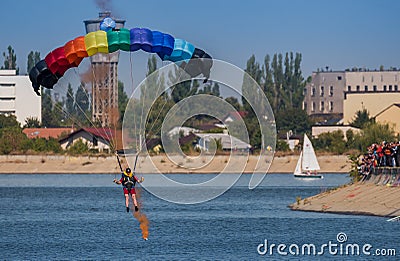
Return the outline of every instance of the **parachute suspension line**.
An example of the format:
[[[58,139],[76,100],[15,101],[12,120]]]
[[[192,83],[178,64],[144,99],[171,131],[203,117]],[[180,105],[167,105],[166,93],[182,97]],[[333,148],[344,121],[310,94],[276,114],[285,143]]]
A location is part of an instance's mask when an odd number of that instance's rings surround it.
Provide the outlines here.
[[[97,79],[93,64],[91,64],[91,68],[93,77],[93,81],[92,84],[97,83]],[[101,126],[102,129],[108,139],[112,142],[112,139],[106,130],[104,126]],[[96,125],[93,123],[93,126],[97,129]],[[92,103],[93,101],[93,93],[92,95]],[[90,121],[91,122],[92,124],[92,121]]]
[[[63,107],[62,108],[60,104],[56,103],[54,104],[54,108],[61,112],[64,116],[69,118],[73,120],[72,121],[77,123],[77,125],[82,127],[82,126],[79,122],[79,120],[72,115],[72,114],[67,111]]]
[[[79,126],[83,127],[83,123],[82,125],[76,117],[75,117],[69,112],[60,105],[57,103],[55,103],[54,106],[54,108],[58,109],[60,111],[66,116],[73,120],[73,122],[76,122]],[[68,92],[62,91],[58,91],[62,94],[65,94],[65,96],[68,96]],[[74,97],[71,97],[71,95],[69,95],[74,101],[75,103],[75,101]],[[79,104],[78,107],[79,108],[80,108]],[[61,89],[64,90],[64,88]],[[86,116],[85,113],[84,115]]]
[[[131,85],[132,91],[133,89],[132,96],[134,93],[134,86],[133,69],[132,56],[132,52],[130,52],[130,71]],[[136,117],[136,113],[133,113],[134,130],[135,135],[137,134]],[[138,144],[136,140],[135,143],[136,149],[138,149]],[[134,100],[133,101],[134,103]]]
[[[114,130],[114,135],[111,134],[112,142],[112,146],[115,151],[117,148],[117,125],[119,121],[119,117],[117,120],[117,124],[113,124]],[[117,103],[116,107],[110,107],[109,115],[112,116],[116,117],[115,116],[115,114],[119,116],[118,105]],[[107,54],[108,65],[111,66],[111,54]],[[118,96],[119,82],[117,77],[112,77],[117,79],[117,91],[116,95],[115,93],[113,94]],[[110,67],[108,67],[108,73],[110,73]],[[109,102],[110,105],[113,103]],[[114,117],[110,117],[112,118]]]
[[[162,106],[157,115],[157,116],[153,122],[150,128],[151,129],[153,129],[156,122],[159,118],[164,108],[167,103],[167,101],[166,99]],[[179,84],[179,82],[182,76],[182,72],[181,71],[180,73],[178,69],[179,76],[176,82]],[[175,87],[176,89],[177,84],[175,84],[175,85],[171,87],[171,94]],[[157,133],[160,128],[161,131],[162,126],[158,126],[156,130]],[[187,63],[183,69],[184,71],[185,67],[186,69]],[[148,142],[145,142],[144,145],[147,145]],[[158,87],[161,88],[161,87],[162,86]],[[150,110],[151,112],[151,109]]]

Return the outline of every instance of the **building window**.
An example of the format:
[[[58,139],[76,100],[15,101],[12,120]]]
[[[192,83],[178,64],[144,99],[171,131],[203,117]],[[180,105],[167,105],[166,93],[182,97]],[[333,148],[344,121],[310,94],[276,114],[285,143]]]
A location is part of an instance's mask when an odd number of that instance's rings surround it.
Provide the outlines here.
[[[342,80],[342,76],[337,76],[337,80]]]
[[[356,91],[359,92],[360,90],[360,86],[358,84],[356,87]]]
[[[375,81],[374,80],[374,77],[372,75],[371,77],[371,82]]]
[[[303,91],[303,95],[306,96],[307,92],[307,88],[304,88]]]
[[[362,76],[362,82],[365,82],[365,78],[366,77]]]
[[[383,82],[383,75],[381,75],[381,82]]]
[[[366,84],[364,87],[365,92],[368,92],[368,86]]]
[[[0,87],[12,87],[16,85],[15,83],[0,83]]]
[[[331,86],[330,85],[329,96],[333,96],[333,86]]]
[[[349,84],[348,88],[348,92],[351,92],[351,86]]]
[[[314,97],[315,95],[315,87],[313,87],[312,90],[311,96]]]
[[[93,141],[92,139],[93,145],[94,146],[98,146],[98,139],[97,138],[93,136]]]
[[[333,109],[333,101],[330,101],[329,104],[329,111],[331,111],[332,113]]]
[[[373,91],[376,92],[377,90],[377,86],[375,85],[373,85]]]
[[[303,101],[303,110],[306,111],[307,111],[307,103]]]
[[[389,91],[392,91],[392,85],[389,85]]]
[[[387,91],[387,86],[385,84],[383,87],[383,91]]]
[[[397,91],[398,91],[398,85],[394,85],[394,90]]]
[[[315,110],[315,102],[312,102],[311,106],[312,104],[311,108],[311,111],[314,112]]]
[[[320,104],[320,111],[323,112],[324,110],[324,101],[321,101]]]
[[[321,86],[320,89],[320,96],[323,97],[324,95],[324,86]]]

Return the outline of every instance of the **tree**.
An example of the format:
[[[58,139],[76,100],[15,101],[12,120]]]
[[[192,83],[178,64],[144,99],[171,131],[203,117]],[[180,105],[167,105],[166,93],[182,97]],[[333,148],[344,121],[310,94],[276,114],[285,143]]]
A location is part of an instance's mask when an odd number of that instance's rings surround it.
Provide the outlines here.
[[[20,125],[18,121],[17,120],[15,115],[8,115],[0,114],[0,129],[10,127],[20,127]]]
[[[3,142],[0,142],[0,153],[3,154],[9,154],[12,152],[18,151],[21,149],[21,145],[24,140],[28,139],[24,133],[22,133],[22,129],[19,127],[7,127],[0,130],[0,140]]]
[[[344,135],[342,131],[340,130],[339,130],[331,132],[319,134],[318,139],[313,140],[314,146],[315,144],[316,149],[322,149],[326,151],[331,152],[338,154],[343,154],[346,148],[346,143],[344,139]]]
[[[41,127],[40,120],[39,122],[38,118],[34,117],[28,117],[25,121],[24,129],[25,128],[39,128]]]
[[[118,82],[118,105],[120,118],[120,122],[122,123],[124,116],[127,104],[128,104],[129,99],[124,89],[124,85],[123,82],[119,81]]]
[[[373,121],[372,120],[369,116],[369,113],[365,108],[361,110],[356,111],[355,118],[350,123],[350,125],[359,128],[364,128],[365,126],[366,125]]]
[[[361,134],[355,135],[356,143],[359,148],[360,151],[364,151],[367,147],[374,143],[375,143],[383,141],[394,141],[395,139],[395,132],[393,126],[392,126],[388,124],[383,124],[375,122],[370,122],[363,126],[363,128]]]
[[[288,109],[284,111],[280,111],[277,113],[275,113],[276,127],[278,131],[287,131],[291,130],[295,133],[301,133],[308,132],[311,128],[312,123],[309,118],[306,112],[302,110],[300,110],[293,108],[288,108]]]
[[[36,51],[35,52],[31,51],[28,55],[27,64],[27,72],[29,73],[34,66],[40,61],[40,52]]]
[[[241,111],[242,109],[241,105],[238,100],[237,98],[233,97],[229,97],[225,98],[226,103],[227,102],[234,107],[237,111]]]
[[[55,123],[53,112],[53,105],[51,95],[51,91],[48,89],[43,90],[43,87],[42,90],[42,97],[41,95],[42,103],[41,111],[42,113],[42,126],[45,127],[54,127]]]
[[[74,102],[74,93],[71,84],[69,83],[68,85],[66,99],[66,111],[68,115],[74,115],[75,111]]]
[[[6,52],[3,52],[3,56],[5,60],[4,62],[4,66],[1,67],[1,69],[15,69],[18,76],[19,72],[19,68],[17,66],[16,62],[17,58],[13,48],[10,46],[8,46],[7,50],[7,54]]]
[[[85,89],[85,87],[83,83],[78,87],[78,88],[75,95],[75,102],[74,107],[75,115],[76,115],[75,119],[79,121],[78,123],[84,126],[89,124],[91,120],[91,117],[89,111],[90,104],[89,97]]]

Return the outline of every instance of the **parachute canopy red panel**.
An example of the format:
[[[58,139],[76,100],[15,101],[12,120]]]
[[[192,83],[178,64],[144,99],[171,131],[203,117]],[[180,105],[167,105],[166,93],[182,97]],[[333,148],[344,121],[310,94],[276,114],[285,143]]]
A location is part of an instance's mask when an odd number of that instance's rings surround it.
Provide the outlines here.
[[[106,17],[100,25],[100,30],[86,34],[85,36],[80,36],[55,49],[46,55],[45,59],[38,62],[31,70],[29,76],[34,90],[39,96],[39,90],[40,86],[51,89],[65,73],[69,69],[73,67],[77,67],[85,57],[93,56],[98,53],[112,53],[120,50],[132,52],[140,50],[151,53],[156,53],[164,61],[179,62],[181,67],[193,78],[202,74],[205,78],[205,82],[209,78],[212,65],[212,59],[210,55],[186,41],[158,31],[153,31],[146,28],[133,28],[129,30],[125,28],[115,29],[115,24],[110,17]]]

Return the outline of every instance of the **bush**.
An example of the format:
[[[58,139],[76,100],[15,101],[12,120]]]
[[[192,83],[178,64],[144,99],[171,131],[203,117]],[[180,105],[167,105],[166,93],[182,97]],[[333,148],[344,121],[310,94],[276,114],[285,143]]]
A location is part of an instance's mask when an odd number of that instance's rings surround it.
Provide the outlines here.
[[[79,140],[69,147],[68,152],[71,155],[79,155],[85,153],[87,153],[89,150],[87,144],[83,142],[83,141],[79,139]]]

